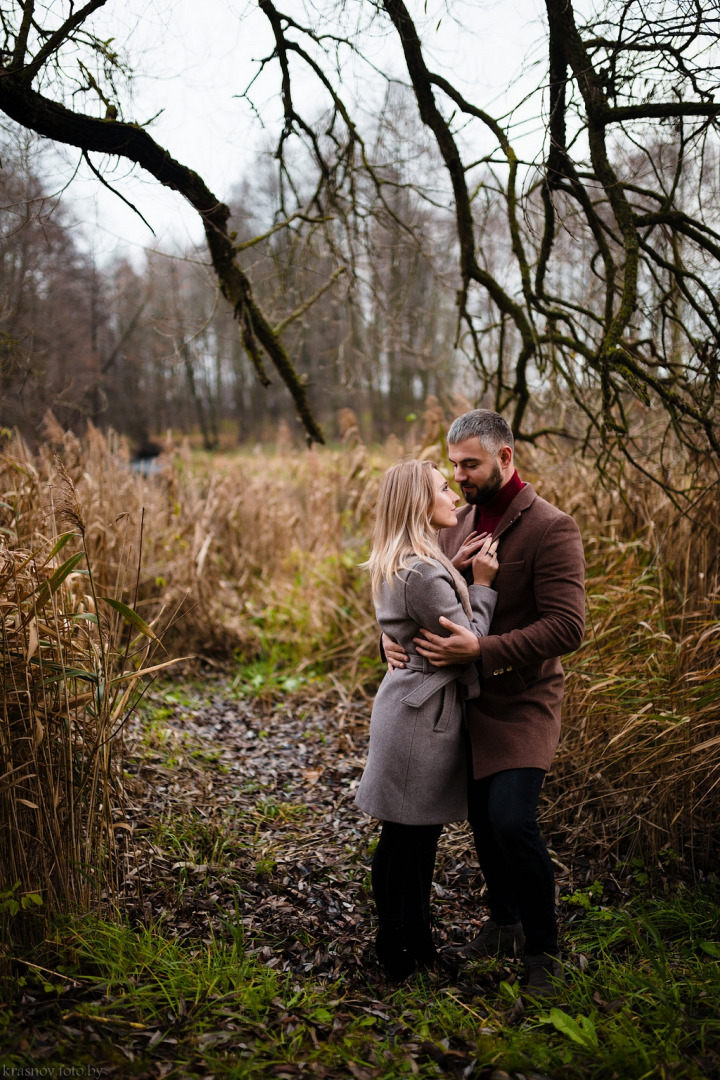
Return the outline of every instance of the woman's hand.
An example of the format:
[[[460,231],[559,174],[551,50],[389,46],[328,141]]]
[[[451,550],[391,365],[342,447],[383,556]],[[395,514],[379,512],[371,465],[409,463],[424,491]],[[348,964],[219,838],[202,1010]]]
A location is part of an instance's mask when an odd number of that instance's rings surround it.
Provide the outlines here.
[[[477,553],[471,560],[474,584],[478,585],[491,586],[498,571],[497,549],[499,540],[494,540],[491,535],[486,535]]]
[[[462,573],[469,567],[474,557],[478,552],[482,544],[489,535],[486,531],[480,534],[474,531],[468,535],[452,560],[452,564],[456,569]]]

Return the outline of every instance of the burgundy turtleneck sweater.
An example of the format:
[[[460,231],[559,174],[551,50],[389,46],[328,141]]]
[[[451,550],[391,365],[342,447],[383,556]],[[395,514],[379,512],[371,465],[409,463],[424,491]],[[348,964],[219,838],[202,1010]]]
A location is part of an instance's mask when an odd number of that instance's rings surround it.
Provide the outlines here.
[[[479,533],[487,532],[493,534],[505,512],[517,494],[526,486],[515,470],[513,475],[487,503],[477,506],[475,512],[475,530]]]

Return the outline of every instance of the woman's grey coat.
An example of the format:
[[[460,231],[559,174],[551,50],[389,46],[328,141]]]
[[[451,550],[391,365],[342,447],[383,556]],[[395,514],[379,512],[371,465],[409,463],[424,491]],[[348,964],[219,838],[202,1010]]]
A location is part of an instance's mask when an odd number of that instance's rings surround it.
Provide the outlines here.
[[[468,590],[456,571],[444,561],[420,562],[394,576],[393,587],[384,582],[375,608],[380,629],[400,644],[411,658],[406,667],[385,674],[372,709],[368,760],[355,800],[359,808],[375,818],[406,824],[439,824],[467,819],[468,758],[463,723],[463,700],[480,695],[476,665],[472,664],[436,668],[417,653],[413,640],[421,626],[446,637],[448,632],[439,624],[440,614],[482,636],[488,631],[498,594],[488,587],[472,585]]]

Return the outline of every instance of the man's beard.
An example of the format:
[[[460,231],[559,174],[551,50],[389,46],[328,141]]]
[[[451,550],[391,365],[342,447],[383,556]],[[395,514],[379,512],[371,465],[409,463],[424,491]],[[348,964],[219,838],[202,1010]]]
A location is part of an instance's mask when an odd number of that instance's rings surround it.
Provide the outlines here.
[[[463,491],[464,498],[469,505],[484,505],[494,497],[503,485],[503,478],[499,465],[495,463],[493,470],[489,477],[480,485],[474,485],[474,491]]]

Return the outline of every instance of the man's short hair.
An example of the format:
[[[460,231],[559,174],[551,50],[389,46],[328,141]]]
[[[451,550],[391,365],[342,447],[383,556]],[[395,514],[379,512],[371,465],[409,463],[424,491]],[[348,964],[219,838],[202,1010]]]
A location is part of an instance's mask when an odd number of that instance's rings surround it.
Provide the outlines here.
[[[498,454],[503,445],[514,448],[514,439],[510,426],[499,414],[491,410],[483,409],[476,409],[463,414],[454,420],[447,434],[447,441],[449,445],[456,445],[472,437],[477,437],[482,447],[490,453]]]

